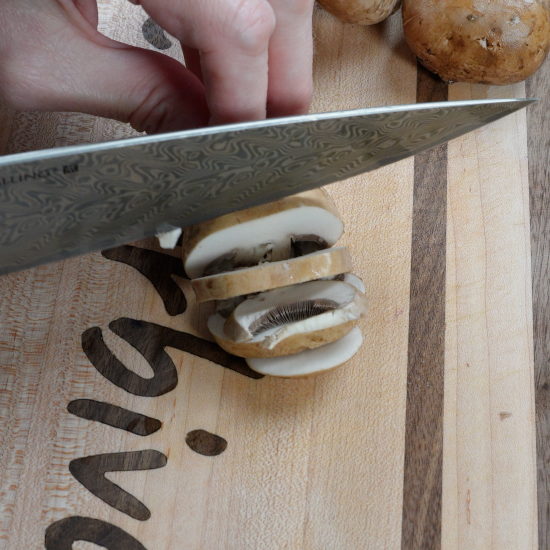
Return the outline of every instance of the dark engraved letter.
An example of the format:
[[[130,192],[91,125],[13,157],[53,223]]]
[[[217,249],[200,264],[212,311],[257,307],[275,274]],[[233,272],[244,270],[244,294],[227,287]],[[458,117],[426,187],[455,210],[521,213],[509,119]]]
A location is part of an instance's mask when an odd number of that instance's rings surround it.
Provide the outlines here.
[[[149,43],[155,47],[160,50],[164,50],[169,49],[172,45],[172,43],[165,34],[163,30],[152,18],[148,18],[142,25],[142,33],[144,37]]]
[[[150,518],[151,514],[147,507],[136,498],[106,478],[104,474],[111,471],[126,471],[147,470],[160,468],[166,465],[168,459],[164,454],[154,450],[145,450],[143,451],[113,453],[91,456],[73,460],[69,465],[69,469],[72,475],[93,494],[114,508],[137,520],[144,521]]]
[[[192,450],[199,454],[206,456],[216,456],[224,452],[227,447],[227,441],[221,437],[204,430],[199,429],[188,432],[186,436],[186,443]]]
[[[146,548],[136,539],[124,531],[120,528],[101,520],[78,516],[72,516],[58,521],[48,526],[45,535],[45,550],[72,550],[73,543],[77,541],[86,541],[95,544],[108,550],[146,550]]]
[[[151,379],[144,378],[126,368],[114,355],[108,348],[104,342],[101,329],[97,327],[90,328],[82,334],[82,347],[87,356],[97,370],[110,381],[119,387],[133,394],[148,397],[156,397],[169,392],[176,387],[178,378],[175,366],[168,354],[163,351],[162,342],[158,342],[158,335],[150,334],[150,340],[139,341],[140,334],[131,329],[133,325],[149,324],[128,319],[130,329],[123,333],[113,330],[139,351],[145,358],[151,366],[155,374]],[[112,328],[115,322],[109,325]]]
[[[109,329],[125,340],[142,354],[154,371],[154,376],[148,380],[131,371],[122,364],[107,347],[103,339],[101,328],[95,327],[86,330],[82,336],[82,347],[90,361],[100,373],[116,385],[132,394],[149,397],[156,397],[167,393],[175,388],[178,380],[175,365],[164,348],[171,347],[201,357],[254,379],[259,379],[264,376],[250,369],[243,358],[234,356],[224,351],[216,344],[190,334],[152,323],[125,318],[121,318],[109,323]]]
[[[153,434],[161,428],[162,424],[160,420],[143,415],[108,403],[87,399],[78,399],[70,402],[67,408],[69,412],[79,417],[89,420],[95,421],[142,436],[147,436]]]
[[[243,358],[232,355],[223,350],[217,344],[185,332],[181,332],[167,327],[143,321],[138,321],[127,318],[119,318],[109,324],[109,328],[116,334],[124,339],[139,351],[151,365],[155,372],[159,369],[167,370],[167,362],[171,365],[175,373],[175,367],[168,354],[164,351],[164,347],[171,347],[203,358],[229,369],[254,379],[259,379],[264,377],[249,368],[246,362]]]
[[[183,278],[188,278],[184,271],[182,259],[170,255],[126,245],[119,247],[102,251],[102,255],[108,259],[129,265],[137,270],[152,283],[163,301],[165,309],[169,315],[176,316],[186,311],[187,303],[184,293],[170,275],[174,274]]]

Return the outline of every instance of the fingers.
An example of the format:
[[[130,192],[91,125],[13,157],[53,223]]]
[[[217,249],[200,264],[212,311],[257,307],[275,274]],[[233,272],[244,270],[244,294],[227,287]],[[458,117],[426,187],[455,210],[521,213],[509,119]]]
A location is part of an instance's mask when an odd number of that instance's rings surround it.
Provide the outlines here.
[[[41,28],[41,33],[27,34],[28,38],[22,47],[4,49],[0,65],[0,93],[9,105],[17,109],[30,110],[77,111],[128,122],[140,132],[155,133],[206,126],[209,116],[202,84],[192,73],[172,58],[156,52],[122,45],[99,35],[97,41],[92,40],[78,29],[61,20],[50,28]],[[43,37],[55,33],[55,43],[45,41]],[[37,22],[30,22],[33,28],[37,29]]]
[[[312,89],[312,16],[314,0],[211,0],[205,3],[192,0],[142,0],[141,4],[149,15],[182,43],[187,66],[204,81],[207,100],[212,117],[209,123],[214,124],[261,119],[267,116],[284,116],[307,112],[311,101]]]
[[[182,44],[182,49],[184,57],[185,62],[185,66],[202,82],[204,81],[202,73],[200,53],[198,50],[189,47]]]
[[[267,114],[271,117],[288,116],[307,113],[311,103],[313,86],[312,77],[313,48],[312,23],[314,0],[270,0],[277,20],[277,24],[269,45],[269,82],[267,100]]]
[[[95,29],[97,28],[98,24],[98,9],[96,0],[73,0],[76,7],[80,12],[88,23]]]
[[[275,25],[273,12],[267,3],[258,3],[251,12],[242,16],[242,21],[238,21],[230,30],[225,42],[220,41],[211,48],[201,51],[201,63],[206,95],[212,117],[211,124],[221,124],[247,120],[257,120],[266,118],[266,102],[268,86],[268,52],[269,40]]]
[[[268,86],[268,52],[270,39],[276,24],[274,11],[267,0],[211,0],[207,2],[197,2],[193,0],[166,0],[162,3],[157,0],[142,0],[142,5],[149,15],[185,46],[186,60],[189,49],[200,51],[200,67],[211,116],[210,124],[220,124],[246,120],[255,120],[265,118]],[[194,60],[189,58],[190,66],[198,66],[195,54]]]

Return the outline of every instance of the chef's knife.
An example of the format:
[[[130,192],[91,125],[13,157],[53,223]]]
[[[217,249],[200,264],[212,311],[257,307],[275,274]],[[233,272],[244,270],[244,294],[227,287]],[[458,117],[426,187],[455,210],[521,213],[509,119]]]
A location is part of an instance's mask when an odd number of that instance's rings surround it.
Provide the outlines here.
[[[469,132],[529,105],[535,100],[511,99],[418,104],[308,115],[129,139],[115,142],[60,148],[0,157],[0,275],[11,272],[148,237],[171,228],[198,223],[230,212],[273,201],[286,196],[339,181],[403,159]]]

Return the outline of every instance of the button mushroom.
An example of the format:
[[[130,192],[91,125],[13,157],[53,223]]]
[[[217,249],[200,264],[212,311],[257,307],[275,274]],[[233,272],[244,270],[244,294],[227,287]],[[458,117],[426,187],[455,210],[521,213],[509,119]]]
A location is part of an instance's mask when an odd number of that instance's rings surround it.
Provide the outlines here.
[[[182,240],[185,270],[189,276],[198,302],[217,300],[216,311],[208,318],[207,325],[216,342],[228,352],[249,359],[267,360],[289,356],[288,362],[255,363],[257,371],[275,372],[274,376],[307,376],[319,371],[329,370],[346,361],[358,350],[362,337],[355,325],[368,309],[362,280],[351,274],[352,264],[348,247],[330,248],[343,233],[343,223],[333,202],[324,190],[317,189],[243,211],[229,214],[202,224],[185,228]],[[301,355],[305,351],[323,347],[323,360],[318,362],[317,355]],[[315,360],[315,365],[303,366],[292,373],[296,364]],[[331,345],[342,340],[338,346]]]
[[[401,4],[401,0],[318,0],[318,3],[328,12],[334,16],[346,22],[364,25],[370,25],[378,23],[382,21],[397,11]]]
[[[526,79],[538,69],[546,56],[550,45],[550,20],[548,10],[537,0],[440,0],[436,1],[404,0],[402,14],[406,41],[420,62],[429,70],[437,74],[446,82],[463,82],[502,85],[512,84]]]

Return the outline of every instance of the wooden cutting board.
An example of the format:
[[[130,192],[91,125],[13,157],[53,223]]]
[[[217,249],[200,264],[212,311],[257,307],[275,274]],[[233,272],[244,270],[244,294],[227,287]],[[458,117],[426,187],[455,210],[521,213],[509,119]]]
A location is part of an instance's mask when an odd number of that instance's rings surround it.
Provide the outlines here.
[[[178,248],[166,253],[149,240],[0,278],[0,550],[94,548],[93,541],[111,550],[242,549],[533,549],[537,547],[537,503],[527,115],[521,112],[430,152],[327,188],[345,220],[345,233],[339,244],[348,246],[370,302],[370,313],[361,325],[365,340],[360,353],[342,369],[312,380],[257,379],[240,360],[219,352],[204,327],[210,306],[198,306],[181,266]],[[342,23],[320,11],[315,12],[314,112],[439,100],[525,96],[525,84],[503,88],[457,85],[448,88],[420,70],[404,42],[399,14],[376,27],[364,28]],[[0,154],[135,136],[127,125],[78,114],[15,113],[1,108]],[[175,40],[152,30],[142,9],[122,0],[100,1],[100,30],[114,39],[154,49],[144,36],[181,60]]]

